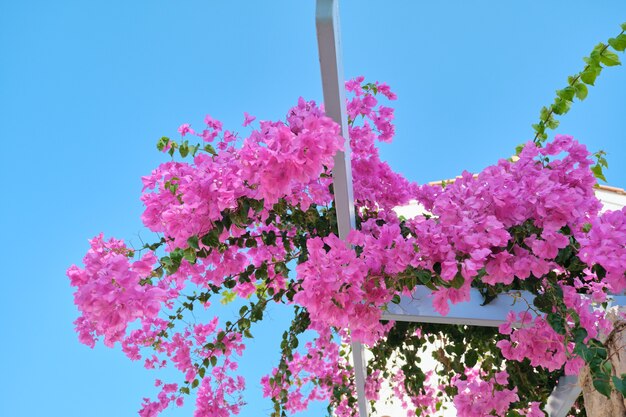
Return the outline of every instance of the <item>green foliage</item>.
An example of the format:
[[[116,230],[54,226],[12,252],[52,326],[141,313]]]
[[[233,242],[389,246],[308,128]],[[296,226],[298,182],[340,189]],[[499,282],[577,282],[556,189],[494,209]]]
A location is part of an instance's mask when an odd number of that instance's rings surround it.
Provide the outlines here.
[[[626,397],[626,374],[622,374],[621,377],[613,376],[612,375],[612,380],[615,387],[622,395]]]
[[[276,374],[271,377],[269,381],[270,385],[281,388],[277,396],[271,397],[274,405],[271,417],[280,417],[285,415],[285,408],[288,398],[288,392],[282,387],[292,385],[292,374],[288,367],[288,361],[293,360],[293,355],[295,350],[299,345],[299,341],[298,337],[307,329],[310,323],[308,312],[300,306],[294,306],[294,317],[288,330],[283,333],[280,346],[281,354]],[[349,393],[348,388],[344,386],[337,386],[332,394],[338,398]]]
[[[582,71],[568,78],[568,85],[562,89],[556,91],[556,96],[553,103],[548,107],[543,107],[540,112],[540,118],[538,123],[532,125],[535,135],[533,140],[539,147],[548,139],[547,129],[556,129],[560,122],[555,119],[554,115],[563,115],[568,112],[575,98],[581,101],[588,96],[588,85],[593,86],[604,67],[609,67],[622,65],[617,52],[623,52],[626,48],[626,23],[621,25],[622,31],[615,37],[609,39],[607,43],[600,43],[595,46],[589,56],[583,58],[586,64]],[[603,164],[599,162],[592,168],[595,178],[607,182],[602,169],[607,167],[605,159]],[[521,145],[515,149],[518,155],[521,150]]]

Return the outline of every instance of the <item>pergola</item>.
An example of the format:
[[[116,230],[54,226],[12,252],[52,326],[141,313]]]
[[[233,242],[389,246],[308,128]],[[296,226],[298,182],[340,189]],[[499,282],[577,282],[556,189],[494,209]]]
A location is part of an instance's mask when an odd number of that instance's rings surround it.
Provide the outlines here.
[[[334,161],[333,180],[339,237],[345,240],[348,234],[355,226],[355,211],[353,193],[350,150],[341,49],[341,42],[338,5],[339,0],[317,0],[316,9],[316,25],[325,110],[328,116],[340,125],[346,151],[336,153]],[[515,303],[516,298],[523,297],[531,303],[534,296],[526,292],[518,292],[500,296],[489,304],[482,307],[482,297],[478,290],[472,289],[471,301],[451,306],[448,316],[442,316],[433,309],[429,289],[419,287],[411,297],[402,297],[399,304],[390,304],[382,317],[387,320],[496,327],[503,323],[508,312],[512,310],[518,312],[525,310],[524,303]],[[547,403],[545,410],[550,417],[565,417],[582,391],[576,376],[565,376],[560,378]],[[365,384],[366,370],[363,347],[359,342],[353,342],[352,347],[359,412],[361,417],[369,417],[369,404],[365,397]],[[626,305],[626,296],[614,296],[613,305]]]

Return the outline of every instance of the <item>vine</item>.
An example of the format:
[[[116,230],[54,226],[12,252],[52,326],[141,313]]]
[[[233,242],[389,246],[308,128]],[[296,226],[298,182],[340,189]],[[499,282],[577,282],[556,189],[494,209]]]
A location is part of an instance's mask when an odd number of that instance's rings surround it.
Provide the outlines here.
[[[132,360],[144,359],[147,368],[170,365],[181,371],[182,384],[156,384],[163,388],[155,400],[145,400],[140,416],[151,417],[195,393],[196,417],[239,414],[245,382],[237,373],[237,356],[243,355],[254,324],[262,320],[267,304],[293,305],[295,318],[283,336],[277,366],[261,381],[265,395],[273,399],[275,417],[306,409],[312,400],[329,400],[329,415],[348,417],[356,415],[355,379],[348,346],[356,340],[370,347],[374,356],[367,368],[366,395],[375,402],[383,379],[389,379],[395,396],[419,416],[434,415],[452,400],[460,416],[537,417],[559,375],[576,373],[587,364],[596,390],[606,396],[615,391],[626,396],[626,375],[615,375],[602,337],[613,329],[604,312],[611,293],[626,290],[626,210],[599,214],[600,204],[594,195],[595,173],[586,148],[569,136],[558,136],[547,144],[544,129],[556,127],[553,114],[564,114],[575,96],[582,99],[604,65],[620,63],[608,47],[598,46],[587,60],[588,66],[557,94],[557,100],[543,113],[535,139],[521,149],[517,161],[501,161],[475,176],[467,173],[444,187],[410,183],[381,160],[375,143],[393,138],[393,109],[380,103],[397,98],[385,83],[365,83],[362,77],[347,82],[350,144],[352,150],[357,228],[343,242],[337,235],[332,182],[333,155],[344,146],[338,127],[314,103],[301,100],[287,113],[286,122],[263,121],[243,140],[207,115],[204,130],[196,133],[188,123],[180,126],[181,141],[161,138],[156,147],[173,158],[143,178],[144,225],[162,237],[134,252],[118,239],[92,238],[83,267],[71,266],[68,272],[81,315],[75,322],[80,341],[92,347],[101,338],[108,347],[119,343]],[[385,322],[381,311],[421,285],[433,290],[433,307],[444,316],[452,304],[467,301],[473,288],[481,291],[485,305],[505,292],[530,291],[535,300],[515,299],[527,307],[523,313],[511,313],[497,330],[477,327]],[[246,300],[234,320],[191,323],[184,319],[197,308],[211,309],[210,300],[219,293],[223,304],[238,298]],[[428,212],[413,219],[399,219],[392,209],[416,199]],[[438,366],[433,370],[423,369],[421,355],[430,351]],[[626,48],[624,31],[608,42],[616,50]],[[317,335],[302,347],[299,338],[306,330]],[[195,143],[186,136],[197,135],[204,143]],[[573,415],[585,416],[581,403]],[[141,325],[129,331],[129,324],[139,320]],[[246,114],[244,128],[255,119]]]

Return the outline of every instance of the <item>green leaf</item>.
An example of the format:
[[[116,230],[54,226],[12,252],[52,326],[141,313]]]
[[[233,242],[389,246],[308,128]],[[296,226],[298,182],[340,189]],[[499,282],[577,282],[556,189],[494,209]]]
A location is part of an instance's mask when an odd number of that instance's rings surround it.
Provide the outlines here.
[[[574,352],[575,353],[579,356],[587,363],[589,363],[593,357],[593,353],[588,347],[588,346],[582,343],[579,343],[575,345]]]
[[[608,67],[610,66],[614,66],[621,65],[618,55],[608,50],[607,50],[601,55],[600,59],[602,63]]]
[[[610,398],[611,392],[611,386],[609,380],[610,379],[598,378],[594,378],[593,381],[593,385],[596,390],[608,398]]]
[[[208,232],[205,236],[203,236],[201,240],[204,245],[211,247],[217,247],[219,244],[219,235],[217,229],[212,229],[212,230]]]
[[[183,252],[183,257],[189,262],[193,264],[195,263],[197,259],[196,250],[191,247],[187,247]]]
[[[604,43],[600,42],[594,48],[591,55],[594,56],[594,54],[595,54],[599,55],[600,53],[606,46]]]
[[[588,336],[588,332],[583,328],[579,327],[573,333],[575,343],[583,343],[585,338]]]
[[[187,239],[187,242],[190,247],[195,249],[198,250],[199,250],[199,241],[198,236],[194,235]]]
[[[551,117],[550,118],[546,124],[549,129],[555,129],[559,126],[560,122],[557,120]],[[568,111],[569,109],[569,105],[567,105],[565,110],[562,112],[564,113]],[[562,114],[563,113],[558,113],[558,114]],[[565,102],[568,103],[570,102]]]
[[[189,146],[187,141],[184,141],[180,146],[179,151],[181,156],[184,158],[189,154]]]
[[[557,98],[552,106],[552,110],[554,114],[561,115],[566,113],[569,109],[569,102],[568,101],[561,98]]]
[[[397,295],[394,295],[391,301],[391,302],[395,304],[399,304],[401,300],[400,296],[396,294]]]
[[[264,280],[268,278],[267,265],[268,264],[264,263],[259,266],[255,273],[255,277],[260,280]]]
[[[191,385],[191,388],[194,389],[199,386],[199,381],[198,379],[194,379]]]
[[[552,302],[548,296],[544,294],[540,294],[535,297],[533,301],[534,306],[536,307],[541,311],[549,311],[553,305],[553,303]]]
[[[582,101],[583,100],[587,97],[588,91],[587,87],[585,84],[581,83],[576,83],[574,87],[575,89],[575,93],[577,98]]]
[[[603,173],[602,166],[599,164],[597,164],[591,168],[592,173],[593,173],[596,178],[602,180],[602,181],[607,182],[607,181]]]
[[[430,283],[432,278],[431,273],[425,270],[418,270],[416,273],[418,279],[422,284],[426,284]]]
[[[208,153],[212,155],[217,155],[217,153],[214,148],[211,144],[207,144],[204,146],[204,150]]]
[[[263,242],[267,245],[275,245],[276,241],[276,233],[272,230],[268,232],[263,232],[262,237]]]
[[[607,359],[607,350],[600,341],[596,339],[593,339],[589,341],[589,350],[591,351],[592,355],[593,356],[598,358],[602,361]]]
[[[615,387],[622,395],[626,397],[626,374],[622,374],[621,378],[616,376],[612,376],[612,380]]]
[[[464,279],[463,277],[459,272],[451,282],[450,280],[450,284],[453,288],[458,289],[460,289],[463,285],[465,280]]]
[[[202,378],[204,378],[205,373],[206,369],[204,367],[200,367],[198,370],[198,375]]]
[[[596,51],[595,55],[593,52],[589,57],[584,57],[583,60],[587,63],[589,67],[594,67],[600,65],[599,59],[599,55]]]
[[[605,157],[606,153],[605,151],[601,150],[594,153],[593,156],[597,161],[598,164],[604,167],[608,168],[608,163]]]
[[[161,137],[157,143],[157,148],[159,151],[163,151],[168,144],[170,140],[168,137]]]
[[[465,353],[465,363],[466,367],[471,368],[475,366],[478,360],[478,355],[476,351],[474,350],[469,350],[469,351]]]
[[[222,300],[221,298],[220,302],[222,305],[226,305],[234,301],[236,297],[236,293],[232,291],[224,290],[221,294],[222,296]]]
[[[609,45],[612,47],[617,51],[624,51],[626,48],[626,34],[622,33],[621,34],[616,37],[618,38],[610,38],[608,41]]]
[[[262,211],[263,209],[264,203],[263,199],[259,200],[251,199],[249,201],[250,207],[252,207],[255,212],[258,213]]]
[[[586,84],[590,85],[594,85],[596,79],[598,74],[596,70],[593,66],[591,66],[585,70],[581,75],[580,79]]]
[[[620,25],[622,29],[622,30],[626,31],[626,22],[624,23],[623,23]]]
[[[565,335],[565,325],[563,317],[555,313],[549,313],[546,318],[551,327],[559,334],[563,335],[564,333]]]
[[[563,99],[563,100],[567,100],[572,101],[574,97],[575,93],[575,88],[571,86],[569,86],[565,88],[556,92],[557,96]]]

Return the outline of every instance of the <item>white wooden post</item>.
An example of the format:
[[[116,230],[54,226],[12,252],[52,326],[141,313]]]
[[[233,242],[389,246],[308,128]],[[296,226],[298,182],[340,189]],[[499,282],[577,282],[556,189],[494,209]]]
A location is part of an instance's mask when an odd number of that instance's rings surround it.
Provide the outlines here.
[[[336,154],[334,159],[333,178],[334,198],[338,225],[339,237],[345,241],[350,231],[355,227],[355,213],[352,182],[351,159],[346,105],[343,67],[342,63],[338,0],[317,0],[316,11],[316,23],[323,92],[325,111],[327,115],[340,125],[342,135],[344,139],[344,151]],[[363,348],[360,342],[353,342],[352,347],[359,414],[363,417],[368,417],[369,411],[369,405],[365,397],[365,362],[363,356]]]

